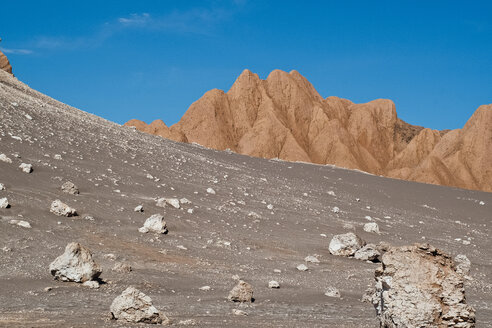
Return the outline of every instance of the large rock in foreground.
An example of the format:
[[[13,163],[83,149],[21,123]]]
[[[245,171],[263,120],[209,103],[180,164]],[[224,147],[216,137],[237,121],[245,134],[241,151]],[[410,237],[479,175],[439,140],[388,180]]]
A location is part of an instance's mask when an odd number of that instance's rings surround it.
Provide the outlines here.
[[[129,322],[140,323],[162,324],[166,325],[170,323],[170,320],[153,306],[151,298],[133,287],[129,287],[123,291],[121,295],[115,298],[112,303],[110,309],[112,317],[117,320],[125,320]]]
[[[96,279],[102,272],[102,270],[98,264],[96,264],[92,258],[92,254],[89,249],[77,243],[73,242],[67,245],[64,253],[52,262],[49,267],[51,273],[57,280],[79,282],[83,283],[84,282]]]
[[[228,296],[228,300],[235,302],[250,302],[254,301],[253,294],[253,290],[252,286],[248,283],[242,280],[239,280],[237,284],[230,292]]]
[[[457,272],[455,262],[447,255],[427,244],[415,244],[417,245],[392,248],[382,256],[382,267],[376,271],[376,291],[372,297],[372,301],[376,308],[381,327],[389,328],[404,327],[475,327],[475,312],[473,308],[466,304],[463,276]]]

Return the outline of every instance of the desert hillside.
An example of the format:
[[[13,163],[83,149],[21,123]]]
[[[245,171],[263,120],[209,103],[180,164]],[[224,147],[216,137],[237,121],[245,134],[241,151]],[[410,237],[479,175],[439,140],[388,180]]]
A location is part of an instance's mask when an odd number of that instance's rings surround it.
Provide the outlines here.
[[[141,131],[182,142],[195,142],[209,148],[221,150],[229,149],[238,153],[258,157],[327,164],[353,169],[400,179],[492,192],[492,105],[480,106],[461,130],[439,131],[411,125],[398,118],[394,104],[391,100],[379,99],[363,104],[356,104],[348,100],[335,97],[323,98],[307,80],[296,71],[286,72],[275,70],[264,80],[248,70],[244,70],[227,93],[216,89],[210,91],[192,105],[177,124],[168,127],[159,119],[148,125],[140,120],[130,120],[126,125],[134,126]]]

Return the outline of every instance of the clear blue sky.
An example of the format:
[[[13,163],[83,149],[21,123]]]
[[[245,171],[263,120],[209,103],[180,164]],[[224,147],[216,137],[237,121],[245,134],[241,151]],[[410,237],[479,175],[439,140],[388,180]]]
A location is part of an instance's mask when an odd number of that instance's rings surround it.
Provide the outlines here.
[[[225,1],[87,1],[19,1],[2,1],[0,16],[0,46],[12,62],[15,75],[30,86],[66,103],[119,123],[135,118],[149,122],[160,117],[169,125],[177,122],[190,105],[208,90],[215,88],[228,90],[241,71],[247,68],[264,78],[274,69],[297,70],[309,80],[323,97],[336,96],[347,98],[355,102],[365,102],[378,98],[389,98],[395,102],[399,116],[408,122],[437,129],[461,127],[480,104],[492,103],[492,1],[257,1],[247,0]]]

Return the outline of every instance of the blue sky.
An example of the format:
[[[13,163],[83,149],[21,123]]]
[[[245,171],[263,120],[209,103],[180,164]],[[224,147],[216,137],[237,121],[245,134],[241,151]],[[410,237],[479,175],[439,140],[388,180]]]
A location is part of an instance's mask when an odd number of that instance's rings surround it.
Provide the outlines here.
[[[389,98],[395,102],[399,117],[410,123],[438,129],[461,128],[479,105],[492,103],[492,3],[488,1],[259,1],[246,0],[226,1],[87,1],[4,1],[0,13],[0,47],[8,56],[19,79],[36,89],[66,103],[119,123],[136,117],[147,122],[160,118],[169,125],[177,122],[191,104],[209,90],[215,88],[228,90],[241,71],[247,68],[265,78],[274,69],[297,70],[309,80],[323,97],[337,96],[363,103],[378,98]]]

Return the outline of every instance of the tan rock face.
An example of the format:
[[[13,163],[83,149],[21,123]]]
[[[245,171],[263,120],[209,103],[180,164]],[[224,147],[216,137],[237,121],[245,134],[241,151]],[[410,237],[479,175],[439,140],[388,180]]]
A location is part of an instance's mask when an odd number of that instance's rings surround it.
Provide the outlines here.
[[[1,52],[0,53],[0,69],[12,74],[12,67],[9,62],[6,56]]]
[[[447,132],[428,129],[408,124],[398,118],[394,104],[391,100],[379,99],[363,104],[355,104],[348,100],[335,97],[322,98],[310,83],[296,71],[286,72],[275,70],[264,80],[248,70],[244,70],[227,93],[216,89],[210,91],[192,105],[177,124],[167,127],[160,119],[149,124],[136,120],[130,120],[126,125],[135,126],[138,130],[182,142],[195,142],[207,147],[222,150],[229,149],[242,154],[259,157],[337,165],[343,167],[362,170],[372,173],[402,179],[488,191],[492,190],[492,105],[481,106],[462,129]]]

